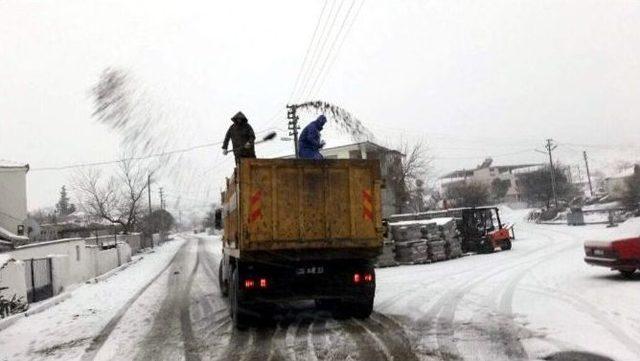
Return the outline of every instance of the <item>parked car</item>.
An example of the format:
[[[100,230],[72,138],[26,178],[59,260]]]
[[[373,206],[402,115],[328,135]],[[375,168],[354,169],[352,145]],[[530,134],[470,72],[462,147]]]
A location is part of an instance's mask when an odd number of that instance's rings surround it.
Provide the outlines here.
[[[610,241],[588,241],[584,243],[585,253],[585,262],[591,265],[609,267],[610,269],[619,271],[624,277],[631,278],[634,272],[640,268],[640,237],[635,237]]]

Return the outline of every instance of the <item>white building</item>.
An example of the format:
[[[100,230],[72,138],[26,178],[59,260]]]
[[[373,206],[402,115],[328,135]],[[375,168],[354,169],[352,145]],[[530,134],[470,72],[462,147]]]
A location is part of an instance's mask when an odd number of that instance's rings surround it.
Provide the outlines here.
[[[440,189],[442,194],[445,194],[448,186],[462,182],[470,182],[474,181],[484,184],[491,189],[491,185],[496,179],[509,182],[509,187],[505,196],[505,201],[510,202],[516,202],[521,201],[521,193],[518,188],[518,175],[534,171],[543,166],[542,164],[526,164],[510,165],[494,166],[492,158],[487,158],[483,163],[474,169],[464,170],[459,170],[452,172],[440,177]]]
[[[12,244],[28,241],[24,224],[27,217],[26,178],[26,174],[29,169],[29,165],[3,160],[0,159],[0,243],[6,248],[8,244]]]
[[[623,169],[620,173],[610,177],[606,177],[603,181],[603,187],[605,192],[613,199],[620,199],[627,187],[626,183],[629,178],[635,175],[640,174],[640,164],[636,164],[628,168]]]

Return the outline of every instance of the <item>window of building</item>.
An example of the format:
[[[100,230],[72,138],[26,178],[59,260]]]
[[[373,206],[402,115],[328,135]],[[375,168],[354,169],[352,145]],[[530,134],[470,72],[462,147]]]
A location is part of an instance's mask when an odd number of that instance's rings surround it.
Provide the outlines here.
[[[375,151],[367,151],[366,155],[366,159],[379,159],[380,157],[380,156],[379,152]]]
[[[362,154],[360,150],[353,150],[349,151],[349,159],[362,159]]]

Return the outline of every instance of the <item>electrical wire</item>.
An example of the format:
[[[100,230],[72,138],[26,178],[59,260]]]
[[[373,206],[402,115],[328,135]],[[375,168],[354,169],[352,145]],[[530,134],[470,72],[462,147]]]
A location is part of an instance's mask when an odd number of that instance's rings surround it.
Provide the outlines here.
[[[319,84],[317,91],[320,91],[324,85],[324,84],[330,73],[346,40],[350,33],[353,26],[356,22],[362,8],[364,4],[365,0],[362,0],[357,10],[342,39],[335,53],[330,62],[326,72],[324,76]]]
[[[115,160],[80,163],[68,165],[58,166],[42,167],[30,168],[30,171],[34,172],[45,171],[51,171],[71,169],[84,167],[97,166],[116,164],[125,161],[134,161],[145,160],[155,158],[159,158],[170,155],[190,152],[195,150],[217,146],[222,144],[224,142],[217,142],[209,143],[183,148],[151,154],[144,156],[132,157],[128,157]],[[281,129],[276,127],[272,127],[256,132],[256,134],[264,133],[273,129]]]
[[[288,104],[295,94],[298,86],[306,64],[309,57],[310,51],[312,49],[314,42],[316,38],[317,32],[325,11],[328,1],[329,0],[325,0],[319,17],[314,29],[313,34],[309,43],[305,54],[304,59],[297,74],[295,82],[290,95],[287,101]]]
[[[319,61],[318,60],[324,52],[324,49],[328,39],[333,32],[333,28],[337,19],[341,9],[344,3],[344,0],[340,2],[340,4],[337,10],[333,15],[333,19],[330,19],[332,15],[332,11],[335,6],[336,0],[332,4],[329,14],[323,28],[321,32],[320,38],[322,38],[322,34],[326,33],[326,35],[322,41],[320,47],[316,47],[316,49],[319,49],[317,53],[315,51],[313,57],[312,55],[311,65],[308,72],[307,71],[308,76],[303,81],[303,85],[301,89],[300,95],[303,96],[307,93],[307,87],[314,75],[316,67]],[[325,32],[326,26],[330,21],[331,23],[329,26],[327,31]]]
[[[311,86],[307,95],[307,98],[312,95],[313,95],[316,89],[319,79],[323,77],[326,66],[335,46],[337,43],[340,36],[345,28],[347,22],[356,2],[356,0],[352,0],[351,4],[333,40],[321,65],[319,69],[318,75],[315,79]]]

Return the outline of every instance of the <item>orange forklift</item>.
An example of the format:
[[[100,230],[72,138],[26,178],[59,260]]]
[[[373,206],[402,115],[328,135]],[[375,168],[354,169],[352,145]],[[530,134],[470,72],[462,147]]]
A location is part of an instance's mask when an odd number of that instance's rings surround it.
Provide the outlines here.
[[[512,224],[503,224],[501,221],[498,207],[491,206],[485,207],[465,207],[448,209],[446,210],[421,212],[417,214],[417,219],[429,219],[441,217],[452,217],[456,219],[457,223],[457,228],[460,233],[463,252],[469,252],[490,253],[494,252],[497,247],[503,250],[510,250],[512,246],[512,241],[515,237],[513,226]]]
[[[458,228],[461,233],[462,241],[462,248],[464,252],[473,251],[481,253],[493,253],[497,247],[503,250],[510,250],[512,246],[512,240],[515,236],[512,224],[502,224],[500,217],[498,207],[474,207],[461,209]]]

